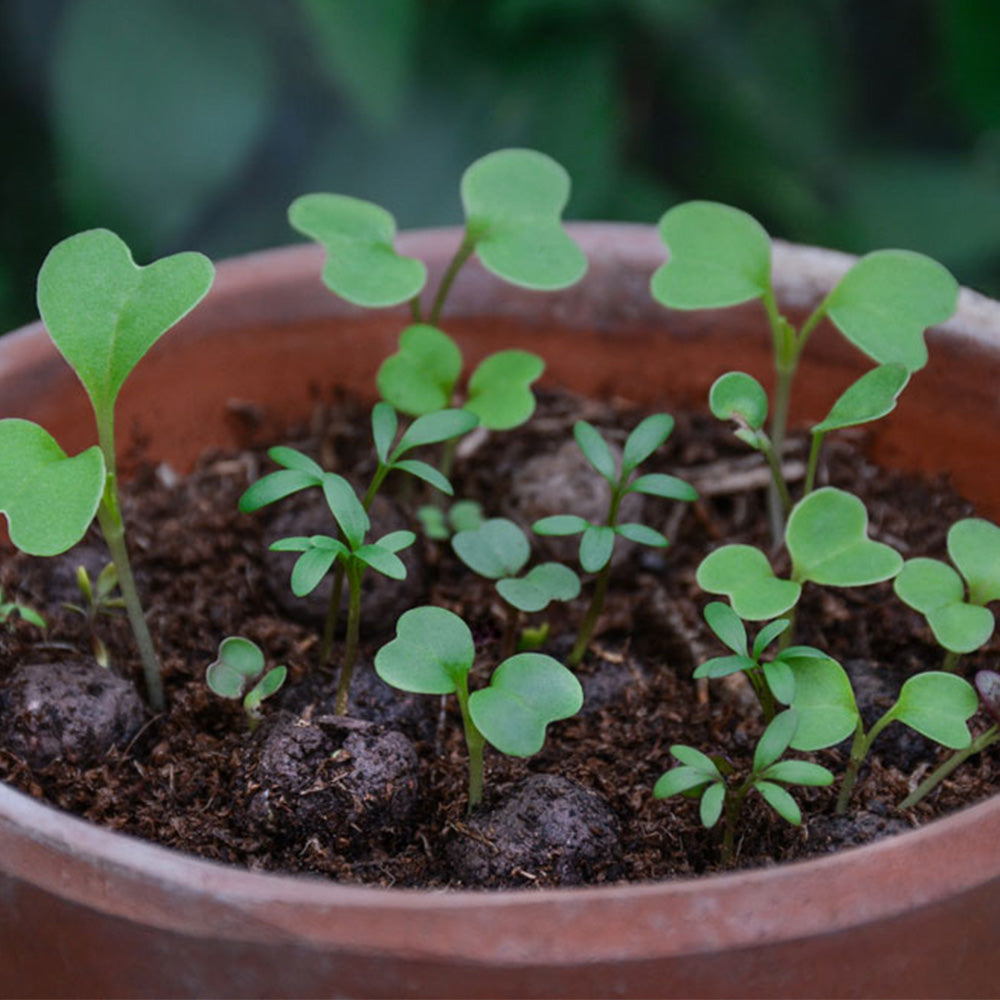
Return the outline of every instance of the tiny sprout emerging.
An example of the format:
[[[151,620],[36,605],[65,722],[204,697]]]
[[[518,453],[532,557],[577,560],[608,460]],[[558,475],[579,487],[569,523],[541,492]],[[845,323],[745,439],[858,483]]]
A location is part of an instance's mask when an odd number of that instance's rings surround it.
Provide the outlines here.
[[[969,518],[954,523],[946,536],[948,553],[958,572],[942,561],[926,558],[908,559],[894,582],[895,592],[906,604],[924,615],[937,641],[947,652],[942,669],[950,671],[956,669],[961,654],[971,652],[983,645],[993,634],[995,623],[993,614],[985,605],[1000,598],[1000,528],[984,520]]]
[[[604,603],[610,581],[611,561],[617,536],[650,547],[664,548],[670,543],[661,533],[640,523],[617,523],[621,501],[630,493],[640,493],[680,501],[697,500],[696,490],[681,479],[665,474],[649,474],[634,476],[638,466],[666,441],[673,429],[674,421],[670,415],[662,413],[648,416],[631,432],[625,442],[620,471],[609,447],[596,429],[584,420],[574,425],[574,436],[587,461],[611,486],[611,497],[604,524],[594,524],[576,515],[557,515],[540,519],[532,527],[537,534],[555,536],[581,534],[580,561],[585,572],[599,573],[592,600],[575,645],[567,661],[567,666],[576,667],[582,660]]]
[[[472,500],[460,500],[452,504],[446,510],[434,505],[423,505],[417,509],[417,516],[426,537],[438,541],[447,541],[455,532],[476,530],[485,520],[481,504]]]
[[[97,621],[102,616],[113,616],[125,608],[125,601],[120,597],[113,596],[119,585],[116,565],[112,562],[105,565],[94,583],[83,565],[78,566],[76,572],[76,583],[82,598],[82,605],[68,603],[63,606],[69,610],[82,616],[86,621],[90,637],[92,651],[95,659],[101,666],[107,668],[110,663],[110,656],[106,645],[97,632]]]
[[[551,657],[536,653],[521,653],[504,660],[493,672],[489,686],[469,694],[468,676],[476,656],[470,628],[455,613],[436,607],[421,607],[405,612],[397,621],[397,637],[377,651],[374,669],[385,682],[404,691],[442,695],[454,693],[458,699],[469,756],[468,798],[470,811],[481,802],[483,787],[483,751],[487,742],[504,754],[521,757],[532,756],[542,748],[548,724],[577,714],[583,703],[582,687],[572,673]]]
[[[47,627],[44,618],[32,608],[15,600],[5,600],[2,588],[0,588],[0,625],[6,625],[9,629],[12,625],[14,615],[31,624],[43,629]]]
[[[756,748],[750,773],[741,782],[731,764],[719,757],[713,758],[687,745],[673,745],[669,751],[681,764],[660,777],[654,787],[654,797],[664,799],[678,794],[700,799],[700,816],[703,826],[710,829],[725,815],[725,829],[722,850],[722,862],[728,865],[733,859],[735,833],[746,795],[755,789],[780,817],[795,825],[801,824],[801,812],[798,805],[782,785],[827,786],[834,781],[832,773],[822,766],[806,761],[779,759],[790,746],[798,724],[796,712],[789,708],[775,717],[766,728]]]
[[[574,571],[558,563],[550,562],[536,566],[523,576],[519,576],[530,556],[530,544],[524,532],[509,519],[498,518],[485,521],[477,529],[459,532],[452,538],[452,548],[465,565],[483,577],[496,581],[496,589],[510,609],[502,647],[502,657],[510,656],[515,650],[520,612],[530,613],[544,610],[552,600],[569,601],[578,596],[580,591],[579,577]]]
[[[207,667],[205,677],[207,685],[218,696],[229,699],[241,699],[249,727],[252,731],[261,720],[260,704],[280,689],[287,677],[287,668],[281,665],[264,672],[265,662],[263,654],[258,646],[250,640],[242,637],[228,637],[220,643],[217,659]]]

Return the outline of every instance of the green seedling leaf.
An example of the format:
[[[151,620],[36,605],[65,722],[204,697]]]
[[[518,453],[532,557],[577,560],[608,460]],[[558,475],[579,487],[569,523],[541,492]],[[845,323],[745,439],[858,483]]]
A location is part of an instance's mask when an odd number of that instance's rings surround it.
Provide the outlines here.
[[[717,782],[708,786],[702,795],[699,810],[699,817],[703,826],[708,829],[712,828],[718,821],[722,814],[725,798],[726,789],[723,783]]]
[[[540,519],[533,524],[532,529],[535,533],[545,536],[565,536],[584,532],[592,525],[583,518],[575,515],[554,515]]]
[[[581,588],[580,579],[574,571],[558,563],[550,562],[534,567],[521,579],[500,579],[496,585],[501,597],[514,607],[526,613],[533,613],[543,610],[552,600],[565,601],[573,600],[579,595]]]
[[[797,714],[794,709],[786,709],[774,717],[761,736],[754,753],[753,772],[759,774],[777,761],[789,746],[798,726]]]
[[[937,642],[944,648],[955,653],[968,653],[980,648],[992,635],[995,625],[993,613],[989,609],[965,602],[965,587],[959,574],[948,565],[937,560],[920,557],[907,561],[893,582],[896,594],[905,603],[925,616]]]
[[[703,788],[715,781],[721,781],[721,775],[717,778],[711,777],[699,769],[687,766],[680,766],[673,768],[662,775],[654,785],[654,797],[662,799],[686,792],[693,791]]]
[[[911,677],[904,683],[897,701],[888,714],[891,718],[904,723],[923,735],[951,749],[964,749],[971,744],[971,735],[965,722],[978,710],[979,701],[976,691],[967,681],[953,674],[935,671],[928,671]]]
[[[67,238],[51,249],[39,272],[37,292],[39,312],[54,343],[81,380],[93,404],[100,424],[110,419],[119,390],[136,365],[158,338],[191,310],[207,294],[214,277],[214,268],[206,256],[192,252],[176,254],[141,268],[135,264],[128,246],[110,230],[94,229]]]
[[[437,468],[419,460],[404,459],[393,463],[392,468],[397,470],[404,471],[427,483],[444,494],[452,496],[454,491],[450,482]]]
[[[216,694],[225,698],[233,699],[241,697],[249,682],[260,674],[265,664],[264,656],[258,646],[250,640],[240,637],[228,637],[220,643],[217,659],[206,669],[206,681],[210,689]]]
[[[525,422],[533,413],[536,405],[531,386],[543,373],[545,364],[538,356],[522,350],[504,350],[487,357],[474,371],[468,383],[468,397],[464,409],[476,415],[484,426],[492,430],[508,430]]]
[[[792,796],[782,787],[765,780],[759,780],[753,785],[756,789],[774,810],[784,819],[792,825],[801,825],[802,818],[800,809]]]
[[[287,668],[282,665],[271,669],[264,676],[247,694],[244,699],[244,710],[249,714],[255,714],[264,700],[277,692],[283,685],[287,676]]]
[[[395,449],[389,455],[394,466],[401,456],[414,448],[439,443],[460,436],[475,427],[478,422],[478,418],[466,410],[453,408],[441,410],[419,417],[407,428]]]
[[[794,697],[795,689],[795,677],[789,665],[779,657],[772,661],[761,665],[768,686],[774,697],[781,704],[790,705]]]
[[[794,678],[794,694],[790,704],[798,716],[798,726],[790,743],[794,750],[811,751],[835,745],[852,734],[856,729],[859,715],[850,681],[845,671],[836,661],[821,654],[813,656],[795,656],[782,660],[791,667]]]
[[[885,364],[864,374],[839,397],[824,420],[812,428],[813,433],[826,433],[833,430],[867,423],[885,416],[895,408],[898,397],[909,380],[909,373],[905,367],[899,364]]]
[[[826,311],[832,321],[855,346],[880,363],[899,363],[912,373],[926,366],[928,357],[923,335],[926,328],[945,321],[953,314],[957,305],[958,284],[945,268],[930,258],[911,251],[883,250],[864,256],[853,266],[831,293],[826,302]]]
[[[384,464],[389,464],[389,453],[396,435],[398,427],[398,420],[395,409],[387,402],[378,402],[373,408],[371,418],[373,440],[379,461]]]
[[[353,557],[368,566],[391,579],[402,580],[406,578],[407,572],[405,565],[395,553],[394,549],[385,545],[381,542],[362,546],[353,553]],[[401,547],[412,544],[416,537],[410,532],[399,532],[395,535],[405,535],[409,537]],[[390,539],[390,546],[396,543],[399,539]]]
[[[383,362],[376,376],[376,384],[381,397],[401,412],[414,416],[427,414],[449,407],[455,385],[462,368],[462,355],[454,341],[440,329],[427,324],[416,324],[408,327],[400,334],[398,351]]]
[[[692,502],[698,499],[698,493],[694,488],[684,481],[676,477],[665,474],[653,473],[639,476],[629,484],[624,493],[635,492],[674,500]]]
[[[505,754],[520,757],[532,756],[543,747],[547,724],[575,715],[583,705],[583,692],[580,683],[568,669],[551,657],[536,653],[520,653],[504,661],[493,674],[489,687],[475,692],[469,697],[469,711],[473,722],[489,743]]]
[[[290,583],[292,592],[299,597],[306,596],[316,588],[338,558],[346,559],[350,556],[347,548],[340,542],[328,536],[318,535],[307,538],[294,537],[277,540],[270,547],[271,551],[297,551],[303,553],[293,567]]]
[[[669,544],[669,540],[661,533],[645,525],[638,523],[625,522],[614,526],[614,533],[632,542],[655,548],[666,548]]]
[[[868,515],[863,503],[857,497],[832,487],[825,487],[810,494],[797,504],[790,515],[786,530],[786,543],[793,562],[793,576],[795,580],[835,586],[861,586],[889,579],[898,574],[903,562],[901,556],[889,546],[867,538]]]
[[[618,478],[614,459],[608,446],[598,431],[586,421],[580,420],[574,424],[574,436],[584,456],[597,472],[613,486],[617,485]]]
[[[1000,673],[990,670],[982,670],[977,672],[974,678],[974,684],[980,698],[983,707],[996,722],[1000,722]]]
[[[790,624],[790,619],[777,619],[762,628],[755,639],[751,655],[757,661],[770,644],[779,636],[787,630]]]
[[[572,285],[584,274],[587,264],[583,253],[562,227],[561,214],[569,199],[570,181],[568,174],[558,163],[541,153],[524,149],[509,149],[492,153],[474,162],[464,173],[461,183],[461,193],[469,234],[474,238],[476,253],[485,268],[505,280],[529,288],[554,290]]]
[[[375,670],[386,683],[405,691],[428,694],[447,694],[455,692],[469,672],[475,656],[472,634],[462,619],[450,611],[434,607],[420,607],[405,612],[397,621],[396,638],[379,649],[375,658]]]
[[[474,530],[484,522],[482,506],[478,501],[470,500],[461,500],[452,504],[448,512],[448,519],[454,531],[461,531]]]
[[[693,747],[686,745],[672,745],[669,753],[683,764],[702,771],[713,778],[721,779],[722,775],[714,761],[707,755]]]
[[[581,539],[579,555],[581,566],[586,572],[597,573],[611,560],[614,545],[615,531],[610,527],[602,525],[589,525],[584,532]]]
[[[322,274],[323,281],[335,294],[356,305],[367,307],[388,307],[407,301],[419,293],[426,282],[426,268],[421,261],[399,255],[393,246],[397,226],[392,215],[377,205],[358,199],[340,195],[317,193],[302,196],[293,201],[287,214],[292,228],[324,245],[327,255]]]
[[[737,654],[711,658],[698,666],[692,675],[696,679],[706,678],[715,679],[727,676],[742,671],[748,671],[756,665],[754,660],[747,656]]]
[[[947,545],[950,558],[962,573],[969,588],[969,601],[974,604],[983,605],[1000,598],[1000,527],[982,519],[970,518],[957,521],[948,532]]]
[[[512,521],[502,518],[494,518],[486,521],[476,530],[459,532],[452,538],[452,547],[461,560],[475,572],[489,579],[498,580],[504,577],[514,577],[520,572],[530,557],[530,543],[522,530]]]
[[[365,533],[369,530],[370,524],[369,518],[350,483],[340,475],[333,473],[323,473],[322,488],[329,508],[349,545],[353,551],[362,545]]]
[[[755,378],[743,372],[729,372],[719,377],[712,385],[709,395],[710,408],[714,416],[723,421],[734,420],[754,431],[759,431],[765,424],[768,412],[768,400],[765,390]]]
[[[771,250],[769,235],[751,215],[726,205],[704,201],[692,201],[677,206],[667,212],[659,221],[659,234],[671,253],[668,261],[655,272],[651,280],[651,291],[654,297],[665,306],[678,309],[698,309],[730,306],[766,295],[770,290]]]
[[[726,545],[712,552],[700,564],[696,576],[699,586],[706,592],[728,596],[737,615],[744,620],[768,620],[784,613],[797,603],[801,590],[800,584],[777,578],[763,552],[751,546],[743,545]]]
[[[651,415],[640,422],[627,438],[623,451],[622,468],[624,474],[628,475],[666,441],[673,429],[675,423],[673,417],[667,414],[662,413]]]
[[[785,783],[805,786],[824,787],[832,784],[834,778],[831,772],[826,768],[811,762],[794,760],[784,760],[775,763],[765,770],[763,776],[772,781],[780,781]]]
[[[96,514],[104,490],[106,474],[105,462],[99,447],[93,446],[70,459],[45,429],[29,421],[12,418],[0,421],[0,511],[7,516],[11,541],[22,551],[34,556],[51,556],[64,552],[80,541]]]
[[[722,602],[710,602],[703,611],[703,615],[707,623],[713,632],[725,646],[740,656],[745,658],[749,656],[745,626],[740,618],[729,605]]]
[[[426,537],[438,541],[446,541],[450,535],[445,513],[441,508],[435,505],[422,505],[417,510],[417,515],[422,531]]]
[[[238,505],[240,512],[250,513],[285,497],[305,489],[321,485],[326,472],[315,461],[297,450],[281,446],[270,448],[268,454],[271,459],[284,468],[267,475],[251,485],[240,498]]]

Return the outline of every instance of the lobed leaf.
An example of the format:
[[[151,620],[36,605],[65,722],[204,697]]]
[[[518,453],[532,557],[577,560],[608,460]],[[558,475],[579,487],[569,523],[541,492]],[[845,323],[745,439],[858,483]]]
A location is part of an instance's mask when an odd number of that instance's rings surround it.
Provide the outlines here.
[[[503,518],[495,518],[486,521],[475,530],[455,533],[451,543],[453,550],[467,566],[480,575],[493,580],[517,575],[530,558],[530,543],[522,530],[513,521]]]
[[[445,609],[426,606],[408,610],[397,621],[396,638],[380,648],[375,656],[375,669],[382,680],[396,688],[414,693],[441,694],[453,693],[465,680],[476,656],[471,631],[460,617]]]
[[[1000,527],[982,519],[968,518],[954,523],[948,533],[947,544],[949,556],[962,573],[969,587],[969,601],[974,604],[983,605],[1000,598]]]
[[[566,601],[573,600],[579,595],[581,587],[579,578],[574,571],[558,563],[550,562],[535,567],[520,579],[500,579],[497,584],[497,589],[503,599],[521,611],[528,613],[541,611],[553,600]]]
[[[721,376],[711,386],[709,394],[709,403],[711,411],[715,417],[721,420],[737,420],[755,431],[760,430],[766,422],[768,411],[768,399],[765,391],[758,381],[748,374],[734,370]]]
[[[885,416],[895,408],[898,397],[909,380],[909,372],[902,364],[885,364],[865,373],[846,390],[836,401],[825,419],[812,427],[813,434],[822,433],[870,422]]]
[[[96,515],[105,487],[106,471],[103,454],[98,446],[93,446],[73,457],[68,457],[52,436],[37,424],[16,418],[0,419],[0,512],[7,517],[11,541],[20,551],[37,556],[51,556],[64,552],[80,541]]]
[[[484,426],[492,430],[508,430],[527,421],[534,411],[536,403],[531,386],[544,372],[544,362],[537,355],[521,350],[512,349],[498,352],[484,359],[472,374],[468,384],[468,397],[464,409],[476,415]]]
[[[258,646],[250,640],[236,636],[225,638],[220,644],[217,659],[206,669],[206,682],[211,690],[221,697],[235,699],[241,696],[249,680],[260,674],[264,667],[264,657]]]
[[[835,586],[861,586],[889,579],[898,573],[903,563],[902,557],[889,546],[867,538],[868,515],[863,503],[857,497],[833,487],[825,487],[808,495],[793,508],[786,527],[786,544],[793,561],[793,579]]]
[[[322,273],[322,280],[335,294],[356,305],[367,307],[385,307],[399,304],[416,296],[425,285],[427,272],[423,262],[397,254],[393,245],[396,229],[395,221],[391,214],[373,203],[342,195],[315,193],[301,196],[293,201],[288,210],[289,221],[294,229],[322,244],[327,254]]]
[[[520,653],[503,661],[493,674],[489,687],[475,692],[469,697],[469,712],[473,722],[488,742],[501,752],[512,756],[527,757],[537,753],[543,746],[548,724],[575,715],[583,705],[583,689],[573,673],[551,657],[537,653]]]
[[[469,234],[474,237],[476,253],[485,268],[505,280],[528,288],[552,290],[572,285],[585,273],[587,263],[582,251],[563,229],[560,216],[570,197],[570,177],[558,163],[541,153],[525,149],[507,149],[488,154],[469,166],[461,179],[461,194]]]
[[[899,363],[912,373],[926,366],[928,357],[923,335],[926,328],[945,321],[953,314],[957,305],[958,283],[944,267],[928,257],[911,251],[885,250],[869,254],[858,261],[841,280],[826,300],[826,311],[831,320],[854,345],[880,363]]]
[[[700,587],[708,592],[728,596],[736,613],[744,620],[765,620],[774,618],[792,608],[798,600],[801,590],[800,583],[777,578],[763,552],[751,546],[743,545],[726,545],[710,553],[698,567],[696,578]]]
[[[414,416],[429,414],[451,405],[455,384],[462,370],[462,354],[452,338],[439,329],[428,324],[415,324],[408,327],[401,333],[397,352],[384,360],[376,375],[376,384],[381,397],[401,412]]]
[[[259,707],[262,701],[276,693],[283,685],[287,676],[287,668],[283,666],[277,666],[268,671],[261,679],[247,694],[244,700],[244,709],[249,713],[255,712]]]
[[[628,436],[623,451],[622,464],[623,474],[628,475],[666,441],[674,427],[674,417],[664,413],[649,415],[638,424]]]
[[[659,220],[659,234],[671,253],[668,261],[655,272],[651,280],[651,292],[658,301],[671,308],[690,309],[725,307],[758,298],[768,293],[771,285],[771,246],[768,234],[751,215],[726,205],[705,201],[691,201],[672,208]]]
[[[889,711],[890,717],[907,725],[923,735],[951,749],[964,749],[970,745],[972,737],[965,722],[978,710],[979,701],[976,691],[967,681],[953,674],[936,671],[928,671],[909,678],[902,687],[897,702]]]
[[[40,313],[52,340],[83,383],[100,422],[110,418],[118,393],[125,380],[153,344],[202,300],[213,283],[215,269],[207,257],[195,252],[178,253],[143,267],[136,265],[127,244],[107,229],[94,229],[72,236],[58,243],[48,254],[38,275],[37,297]]]

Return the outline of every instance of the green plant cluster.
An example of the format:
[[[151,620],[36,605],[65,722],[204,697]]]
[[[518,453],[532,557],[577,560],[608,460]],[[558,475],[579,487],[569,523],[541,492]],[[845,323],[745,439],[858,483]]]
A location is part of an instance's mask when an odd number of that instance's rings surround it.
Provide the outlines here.
[[[994,631],[989,602],[1000,598],[1000,529],[976,518],[960,521],[948,534],[950,566],[925,557],[905,561],[891,546],[872,538],[863,501],[839,488],[822,485],[822,442],[832,432],[889,414],[910,378],[928,362],[923,331],[954,311],[958,286],[943,266],[914,252],[880,251],[861,258],[798,327],[780,312],[772,278],[770,237],[753,218],[729,206],[695,201],[669,210],[658,225],[670,256],[650,280],[653,297],[672,309],[719,308],[759,299],[771,329],[775,367],[774,398],[747,372],[724,372],[710,389],[709,408],[765,459],[772,473],[774,551],[726,543],[707,555],[696,572],[703,591],[726,599],[706,604],[705,623],[729,652],[699,665],[695,680],[745,675],[760,704],[762,732],[749,766],[683,744],[670,747],[679,765],[659,778],[654,795],[698,797],[705,827],[724,819],[723,854],[731,858],[743,803],[754,791],[785,820],[799,824],[801,812],[785,785],[823,786],[836,780],[827,767],[784,754],[820,752],[851,739],[837,807],[845,810],[871,744],[894,721],[966,756],[974,745],[967,724],[983,699],[991,712],[999,700],[992,677],[977,678],[979,692],[957,674],[958,655],[980,647]],[[296,597],[310,594],[330,575],[331,595],[317,666],[338,666],[336,712],[346,715],[363,622],[363,577],[370,570],[397,581],[407,577],[401,553],[418,541],[409,529],[371,538],[370,506],[391,473],[409,476],[410,486],[453,498],[450,473],[463,435],[502,432],[528,421],[536,406],[532,386],[544,371],[543,359],[523,350],[501,351],[481,360],[464,383],[465,359],[447,329],[449,294],[470,258],[503,281],[540,292],[563,289],[581,278],[587,262],[560,219],[571,189],[567,173],[549,157],[527,149],[490,153],[468,167],[460,186],[466,226],[449,264],[430,290],[426,265],[395,250],[395,219],[380,206],[338,194],[309,194],[293,201],[288,219],[325,249],[322,279],[333,293],[363,308],[407,306],[411,321],[375,378],[380,398],[371,411],[372,472],[367,484],[354,484],[296,449],[277,445],[268,454],[277,467],[249,486],[238,503],[247,515],[304,491],[319,491],[330,514],[330,533],[276,539],[271,550],[297,553],[289,584]],[[619,540],[662,550],[670,543],[657,528],[620,519],[622,501],[632,493],[681,504],[697,500],[696,490],[678,477],[641,469],[674,431],[671,415],[656,412],[637,423],[617,454],[597,428],[581,419],[572,430],[579,450],[608,493],[607,513],[595,522],[568,511],[535,522],[538,536],[580,536],[579,568],[594,577],[591,597],[565,664],[538,649],[549,623],[524,628],[523,617],[578,598],[583,585],[577,571],[551,560],[531,566],[531,542],[523,529],[459,499],[449,508],[423,506],[420,519],[469,569],[492,582],[507,609],[507,626],[488,683],[470,691],[477,653],[468,625],[444,607],[415,607],[398,618],[395,638],[377,652],[374,669],[385,682],[405,691],[456,696],[469,751],[469,808],[482,800],[485,745],[519,757],[540,751],[549,725],[579,712],[584,695],[574,672],[587,653],[612,580],[613,559]],[[158,660],[129,564],[116,472],[114,407],[121,386],[149,348],[209,291],[213,266],[200,254],[184,253],[139,268],[124,243],[107,230],[91,230],[57,244],[39,274],[38,305],[54,342],[78,375],[93,405],[98,443],[71,458],[43,428],[22,419],[0,420],[0,502],[14,545],[33,555],[56,555],[77,543],[96,516],[113,560],[95,583],[79,577],[88,623],[122,605],[133,628],[153,708],[165,705]],[[794,643],[798,605],[806,587],[862,587],[892,580],[901,599],[921,613],[948,654],[942,670],[915,674],[904,683],[893,706],[866,728],[845,669],[822,650]],[[788,414],[799,359],[814,329],[825,318],[875,363],[811,429],[812,447],[803,484],[788,481],[784,459]],[[205,679],[221,697],[241,699],[251,728],[259,721],[261,703],[285,682],[286,667],[265,671],[264,653],[246,638],[228,637]],[[339,651],[336,629],[346,583],[347,624]],[[745,622],[764,623],[750,643]]]

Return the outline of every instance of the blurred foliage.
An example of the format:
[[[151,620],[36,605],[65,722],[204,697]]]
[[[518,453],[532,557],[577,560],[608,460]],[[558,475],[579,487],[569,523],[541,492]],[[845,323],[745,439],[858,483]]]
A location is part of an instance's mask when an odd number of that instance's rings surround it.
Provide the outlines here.
[[[293,196],[317,189],[376,199],[408,227],[459,221],[458,178],[471,159],[503,145],[533,145],[563,162],[575,180],[568,217],[654,221],[674,202],[694,196],[725,200],[751,211],[777,236],[858,251],[892,245],[937,255],[965,283],[1000,294],[1000,5],[993,0],[464,0],[0,0],[5,59],[0,64],[3,224],[0,228],[0,330],[32,319],[34,277],[47,248],[65,235],[90,225],[110,225],[134,248],[141,261],[186,247],[221,256],[295,240],[284,214]]]

